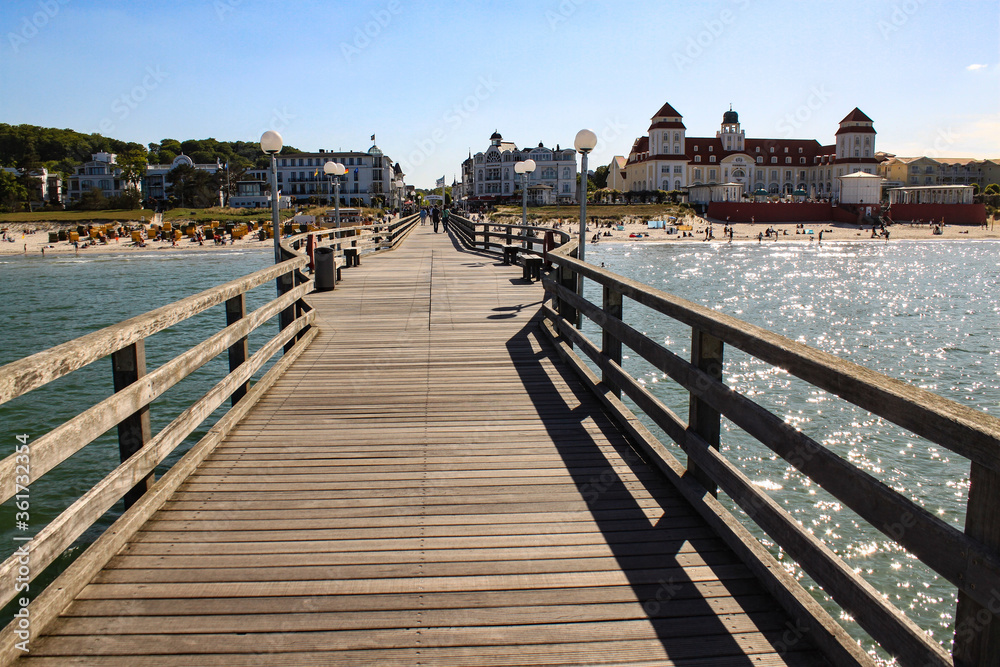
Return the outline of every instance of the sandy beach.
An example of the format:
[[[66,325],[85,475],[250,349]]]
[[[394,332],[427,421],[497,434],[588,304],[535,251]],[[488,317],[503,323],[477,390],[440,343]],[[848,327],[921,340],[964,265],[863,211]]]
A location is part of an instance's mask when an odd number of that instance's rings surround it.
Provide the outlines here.
[[[777,235],[764,236],[761,242],[794,241],[806,243],[819,242],[819,232],[823,232],[823,242],[868,241],[887,242],[881,235],[873,239],[871,227],[859,229],[857,225],[838,223],[733,223],[733,241],[758,241],[759,235],[765,235],[769,228]],[[598,234],[598,243],[624,242],[706,242],[706,230],[711,229],[713,237],[709,242],[724,243],[729,240],[724,234],[725,223],[698,218],[684,220],[693,228],[687,237],[679,233],[669,234],[663,229],[649,229],[646,221],[626,220],[623,224],[612,227],[597,227],[593,224],[588,225],[587,240],[592,244],[594,236]],[[1000,240],[1000,222],[993,222],[993,229],[964,225],[944,225],[941,235],[935,235],[928,224],[917,225],[901,224],[889,226],[889,240]],[[566,219],[561,223],[556,223],[557,228],[572,233],[578,232],[579,220]],[[625,228],[619,231],[618,226]]]
[[[210,239],[201,244],[188,238],[177,241],[176,245],[168,241],[146,241],[145,247],[136,246],[128,239],[112,239],[109,243],[77,248],[70,242],[49,243],[47,231],[66,227],[55,223],[13,223],[2,226],[13,241],[0,242],[0,255],[18,255],[82,254],[132,252],[222,251],[271,248],[272,240],[259,241],[254,233],[224,245],[215,245]],[[806,243],[819,242],[819,231],[823,232],[823,242],[868,241],[886,242],[884,237],[872,238],[871,229],[858,229],[856,225],[803,223],[801,227],[794,223],[733,223],[733,241],[755,241],[770,228],[778,234],[763,238],[761,242],[794,241]],[[622,225],[596,228],[593,224],[588,229],[588,242],[593,242],[594,234],[600,234],[598,243],[624,242],[706,242],[706,230],[710,228],[714,237],[709,242],[724,243],[729,239],[723,235],[725,224],[698,218],[692,220],[690,235],[669,234],[663,229],[649,229],[645,221],[626,220]],[[933,234],[930,226],[901,224],[891,226],[889,240],[1000,240],[1000,224],[992,222],[993,229],[959,225],[945,225],[940,235]],[[571,232],[578,230],[578,221],[568,218],[556,224],[558,228]]]

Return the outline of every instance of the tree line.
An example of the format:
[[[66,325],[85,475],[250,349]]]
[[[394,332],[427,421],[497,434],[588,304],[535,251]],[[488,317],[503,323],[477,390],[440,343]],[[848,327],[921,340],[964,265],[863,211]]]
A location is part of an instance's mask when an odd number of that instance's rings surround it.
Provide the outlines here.
[[[228,165],[231,188],[251,168],[266,168],[269,163],[258,142],[222,141],[213,138],[181,140],[166,138],[143,145],[96,134],[87,134],[68,129],[49,128],[26,124],[15,125],[0,123],[0,167],[14,168],[24,172],[18,176],[0,171],[0,208],[15,210],[22,204],[26,204],[41,187],[39,179],[32,177],[28,172],[44,168],[65,178],[73,175],[77,166],[91,159],[92,154],[102,152],[115,153],[122,180],[128,183],[139,183],[149,164],[170,164],[180,154],[188,155],[195,163],[220,163]],[[212,201],[208,193],[226,186],[225,175],[214,177],[182,165],[169,173],[168,180],[179,183],[169,195],[189,206]],[[142,202],[137,190],[131,192],[127,191],[116,201],[109,201],[99,192],[84,193],[79,206],[89,208],[137,208]],[[282,148],[281,154],[299,153],[298,149],[287,145]]]

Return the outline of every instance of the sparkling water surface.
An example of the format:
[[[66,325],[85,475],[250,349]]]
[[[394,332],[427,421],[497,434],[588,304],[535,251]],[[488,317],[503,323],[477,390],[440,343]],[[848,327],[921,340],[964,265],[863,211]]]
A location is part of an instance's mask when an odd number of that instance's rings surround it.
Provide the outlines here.
[[[989,242],[901,242],[887,243],[769,243],[600,244],[589,246],[586,260],[678,296],[760,326],[990,414],[1000,417],[1000,244]],[[968,460],[727,345],[725,352],[724,381],[860,468],[948,522],[963,528],[969,478]],[[735,425],[723,419],[722,450],[745,474],[917,623],[949,649],[954,632],[955,588]],[[624,320],[685,359],[690,357],[691,329],[626,299]],[[684,420],[688,413],[688,393],[626,348],[625,368]],[[818,599],[871,651],[871,640],[758,530],[754,531]],[[600,345],[599,329],[587,320],[584,332]],[[601,303],[600,288],[588,281],[588,299]],[[663,434],[662,438],[683,463],[687,456]],[[726,499],[747,524],[750,520]]]

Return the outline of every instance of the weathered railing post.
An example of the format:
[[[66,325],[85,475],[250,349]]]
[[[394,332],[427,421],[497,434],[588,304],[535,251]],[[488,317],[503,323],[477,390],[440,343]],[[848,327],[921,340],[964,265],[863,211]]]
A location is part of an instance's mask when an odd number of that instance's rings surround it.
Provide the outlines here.
[[[487,252],[489,248],[490,236],[490,226],[488,222],[483,225],[483,250]],[[473,235],[473,244],[474,242],[474,233]]]
[[[719,412],[701,399],[697,386],[690,394],[688,429],[698,435],[712,447],[718,450],[720,445],[721,417]],[[716,380],[722,380],[724,346],[721,340],[695,328],[692,333],[692,364]],[[700,470],[692,458],[688,457],[687,469],[713,495],[717,495],[717,485],[707,474]]]
[[[606,285],[603,288],[603,310],[608,316],[622,319],[623,313],[623,298],[621,294]],[[622,343],[605,329],[602,332],[602,355],[620,366],[622,361]],[[617,397],[621,398],[621,389],[611,381],[608,373],[602,373],[602,381],[610,388]]]
[[[560,285],[572,292],[577,292],[578,286],[577,282],[578,277],[575,271],[566,264],[560,263],[557,269],[557,279]],[[579,315],[576,308],[571,305],[567,300],[559,299],[557,306],[557,310],[562,318],[574,324],[578,322]]]
[[[284,295],[293,289],[294,285],[294,272],[290,270],[277,278],[280,295]],[[293,324],[295,317],[295,306],[294,304],[282,310],[279,314],[279,330],[283,330]],[[295,339],[293,336],[283,347],[284,352],[289,352],[295,344]]]
[[[227,300],[225,305],[227,326],[234,324],[245,317],[246,309],[245,292]],[[228,352],[230,373],[234,371],[248,359],[248,338],[244,336],[228,348]],[[247,383],[243,383],[232,394],[230,400],[233,407],[247,393]]]
[[[506,237],[505,241],[506,245],[512,245],[512,225],[506,225]]]
[[[981,665],[994,665],[1000,656],[1000,619],[995,610],[1000,608],[1000,591],[992,590],[990,608],[986,608],[959,589],[955,621],[955,635],[953,649],[954,664],[958,667],[969,667]],[[1000,514],[997,510],[1000,505],[1000,474],[974,461],[971,465],[965,532],[969,536],[995,552],[1000,549]],[[968,570],[973,572],[979,569],[979,563],[972,561]],[[965,559],[966,554],[959,554],[959,558]],[[977,586],[975,582],[968,582],[973,587]]]
[[[111,354],[113,370],[113,384],[115,392],[119,392],[137,381],[146,374],[146,364],[144,346],[144,340],[139,341]],[[121,462],[123,462],[142,448],[151,438],[151,433],[148,404],[119,423],[117,427]],[[126,509],[132,506],[154,482],[154,476],[151,472],[124,495],[124,504]]]

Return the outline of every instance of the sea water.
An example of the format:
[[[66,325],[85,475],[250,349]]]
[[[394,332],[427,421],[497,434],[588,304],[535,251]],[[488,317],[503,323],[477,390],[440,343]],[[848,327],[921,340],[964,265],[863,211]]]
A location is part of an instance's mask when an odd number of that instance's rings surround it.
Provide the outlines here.
[[[670,293],[762,327],[995,416],[1000,415],[1000,244],[993,242],[905,241],[887,243],[636,243],[588,245],[587,261]],[[968,460],[731,347],[725,348],[724,381],[860,468],[961,530],[964,526],[970,468]],[[743,472],[919,625],[949,649],[953,638],[956,589],[766,448],[724,418],[721,449]],[[626,299],[624,321],[684,358],[690,358],[691,329]],[[687,418],[688,393],[626,348],[624,367],[682,418]],[[780,550],[763,537],[776,556],[860,639],[861,631]],[[588,285],[590,302],[601,304],[599,285]],[[599,330],[592,323],[583,330],[599,345]],[[686,462],[685,454],[674,446],[674,454]]]
[[[62,255],[0,257],[0,366],[253,272],[274,263],[270,250],[168,251]],[[0,558],[6,558],[22,544],[14,538],[34,535],[119,464],[117,433],[113,428],[30,485],[27,530],[16,529],[14,498],[0,505]],[[8,457],[19,444],[18,435],[29,443],[113,393],[111,362],[106,357],[0,407],[0,456]],[[147,371],[153,370],[226,326],[224,305],[219,305],[145,339]],[[228,374],[228,356],[224,352],[162,395],[150,407],[151,430],[154,435]],[[31,599],[122,513],[120,501],[44,573],[31,572],[38,577],[28,592]],[[157,469],[157,478],[209,429],[229,406],[227,401]],[[248,312],[276,296],[273,281],[247,293]],[[278,330],[268,322],[248,337],[251,354]],[[6,625],[15,611],[16,601],[0,612],[0,624]]]

